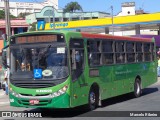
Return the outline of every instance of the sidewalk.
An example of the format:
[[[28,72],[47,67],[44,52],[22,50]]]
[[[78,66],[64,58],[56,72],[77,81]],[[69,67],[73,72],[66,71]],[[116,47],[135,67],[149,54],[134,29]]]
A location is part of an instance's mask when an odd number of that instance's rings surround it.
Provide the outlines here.
[[[5,91],[2,89],[0,89],[0,97],[5,95]]]
[[[10,105],[9,104],[9,96],[4,93],[6,92],[2,89],[0,89],[0,106]]]

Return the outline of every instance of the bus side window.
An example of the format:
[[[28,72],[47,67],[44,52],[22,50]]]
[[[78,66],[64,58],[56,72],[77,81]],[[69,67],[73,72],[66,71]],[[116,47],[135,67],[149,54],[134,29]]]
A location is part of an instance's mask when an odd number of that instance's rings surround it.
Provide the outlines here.
[[[101,51],[100,42],[99,40],[90,39],[89,41],[88,39],[87,45],[88,53],[89,65],[91,66],[95,66],[100,65],[101,52],[100,54]]]

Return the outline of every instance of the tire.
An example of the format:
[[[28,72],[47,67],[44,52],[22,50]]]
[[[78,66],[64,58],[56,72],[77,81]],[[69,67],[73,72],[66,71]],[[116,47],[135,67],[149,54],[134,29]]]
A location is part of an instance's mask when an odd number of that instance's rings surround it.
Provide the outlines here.
[[[139,79],[138,78],[135,80],[134,87],[134,96],[137,98],[141,96],[141,91],[142,93],[141,87],[141,83]]]
[[[95,110],[98,105],[98,91],[97,93],[96,89],[91,88],[89,94],[88,103],[88,107],[90,111],[94,110],[94,108]]]

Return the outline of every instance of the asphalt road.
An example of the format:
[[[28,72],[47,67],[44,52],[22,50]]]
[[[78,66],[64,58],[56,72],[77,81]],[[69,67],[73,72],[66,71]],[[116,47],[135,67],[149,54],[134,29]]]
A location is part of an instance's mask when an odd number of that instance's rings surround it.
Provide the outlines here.
[[[107,119],[112,120],[116,119],[121,120],[126,120],[130,119],[133,120],[137,119],[137,120],[141,119],[146,120],[150,120],[154,119],[160,120],[160,117],[152,117],[156,115],[159,110],[158,115],[160,116],[160,77],[158,81],[158,82],[144,89],[143,92],[142,96],[138,98],[134,98],[131,94],[127,94],[112,98],[103,101],[103,107],[97,109],[91,112],[85,111],[80,107],[78,107],[73,109],[53,110],[55,109],[49,110],[34,109],[26,108],[20,108],[10,107],[8,103],[8,96],[0,95],[0,111],[22,111],[26,114],[35,113],[35,112],[40,114],[38,115],[42,115],[42,118],[36,118],[37,120],[41,119],[42,120],[55,119],[53,120],[63,119],[84,120],[88,120],[90,119],[95,120],[100,119],[105,120]],[[16,117],[11,119],[15,119],[17,120],[25,119],[34,119],[32,118],[28,118],[27,118]],[[135,115],[139,114],[139,117],[132,117],[130,116],[134,114]],[[144,114],[146,113],[148,114],[147,118],[142,115]],[[7,119],[5,118],[0,118],[1,119]],[[109,116],[110,114],[110,117],[106,117]],[[129,116],[131,117],[126,117]]]

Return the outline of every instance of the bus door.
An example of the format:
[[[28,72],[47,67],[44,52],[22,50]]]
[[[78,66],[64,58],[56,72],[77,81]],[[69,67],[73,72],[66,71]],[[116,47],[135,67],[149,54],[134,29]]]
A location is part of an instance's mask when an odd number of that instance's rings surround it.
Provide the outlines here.
[[[85,103],[86,96],[87,97],[89,96],[85,95],[86,93],[86,89],[87,83],[84,70],[84,65],[85,61],[84,52],[84,43],[83,39],[79,39],[73,38],[75,39],[71,39],[70,44],[70,52],[71,60],[70,58],[71,62],[71,72],[72,86],[71,91],[72,97],[71,95],[72,106],[75,106],[80,105]]]

